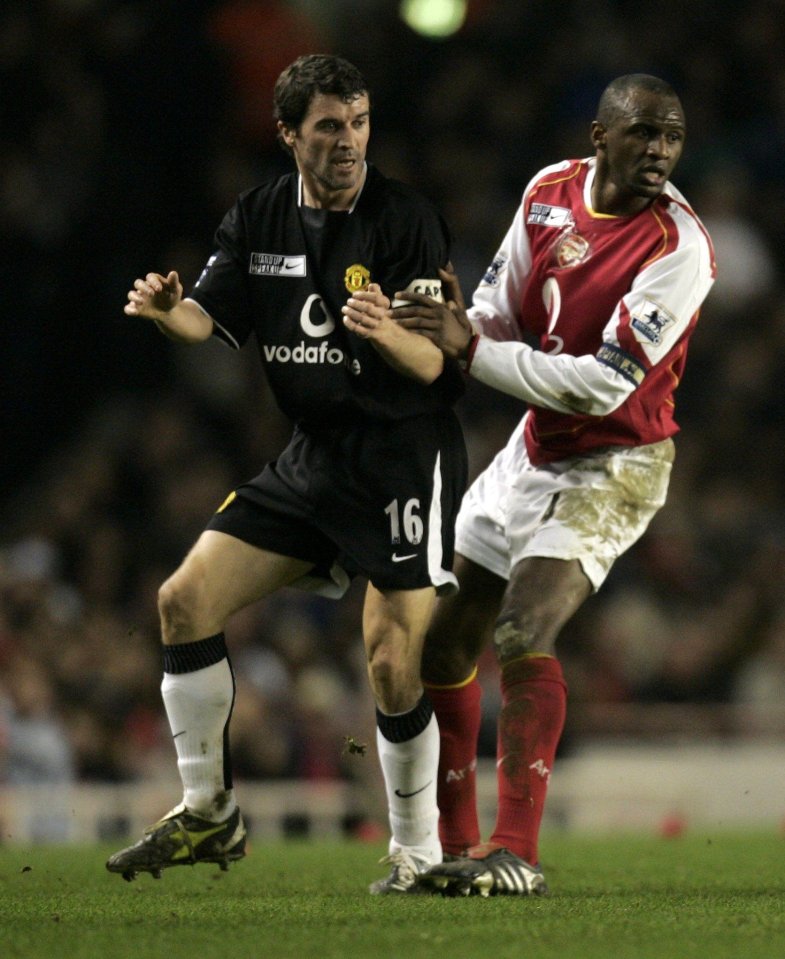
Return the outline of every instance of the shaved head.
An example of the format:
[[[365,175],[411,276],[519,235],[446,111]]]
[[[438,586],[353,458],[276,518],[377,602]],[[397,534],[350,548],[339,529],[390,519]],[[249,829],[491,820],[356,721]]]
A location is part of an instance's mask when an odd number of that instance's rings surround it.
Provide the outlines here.
[[[597,121],[607,128],[628,112],[630,96],[637,91],[645,91],[679,102],[678,96],[669,83],[651,75],[636,73],[621,76],[611,81],[602,94],[599,101],[597,113]]]

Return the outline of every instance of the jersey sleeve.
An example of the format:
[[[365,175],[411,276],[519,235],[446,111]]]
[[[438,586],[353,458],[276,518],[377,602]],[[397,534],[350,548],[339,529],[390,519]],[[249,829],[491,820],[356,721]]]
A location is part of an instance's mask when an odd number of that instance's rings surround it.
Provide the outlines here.
[[[226,214],[215,235],[215,251],[210,257],[189,296],[213,321],[215,335],[233,348],[239,349],[250,335],[252,328],[249,312],[246,275],[247,263],[245,248],[242,210],[239,202]]]
[[[688,213],[676,213],[680,239],[673,250],[643,266],[628,292],[618,304],[603,332],[602,345],[595,356],[549,355],[533,349],[524,343],[495,342],[489,336],[481,335],[475,347],[470,367],[471,375],[486,384],[538,406],[564,413],[577,413],[602,416],[615,411],[643,381],[649,370],[664,359],[689,328],[714,279],[714,269],[711,245],[700,227]]]
[[[386,295],[390,297],[393,308],[405,304],[406,298],[394,299],[394,293],[407,291],[421,293],[437,300],[443,299],[439,269],[447,266],[450,256],[451,237],[446,222],[437,209],[422,198],[410,194],[406,205],[390,207],[394,217],[385,233],[388,243],[381,277],[377,279]],[[452,359],[445,359],[441,373],[427,388],[444,397],[451,404],[465,391],[465,378],[457,362]]]
[[[506,341],[522,340],[522,329],[516,319],[519,313],[522,292],[531,270],[531,251],[524,218],[524,201],[517,211],[500,247],[486,271],[473,295],[472,303],[467,312],[469,319],[476,331],[494,340]]]
[[[523,340],[524,328],[517,320],[524,289],[532,271],[532,252],[526,225],[526,213],[531,192],[545,175],[567,169],[570,161],[564,161],[541,169],[526,185],[520,204],[499,249],[474,293],[472,305],[466,312],[476,331],[497,341]]]
[[[390,243],[388,254],[385,258],[384,274],[379,281],[384,292],[391,297],[397,291],[417,291],[437,298],[441,298],[441,282],[438,271],[448,263],[450,252],[450,235],[445,221],[436,209],[423,201],[413,202],[409,209],[399,211],[400,218],[390,235],[391,239],[403,228],[405,235]]]
[[[592,356],[548,355],[519,342],[498,342],[481,335],[476,345],[469,370],[473,377],[486,384],[534,405],[564,413],[579,413],[593,415],[606,415],[620,406],[637,386],[638,382]]]
[[[715,271],[711,246],[702,229],[691,215],[677,207],[674,216],[679,228],[680,241],[673,250],[645,265],[635,278],[628,293],[622,298],[603,336],[605,343],[617,346],[637,359],[645,371],[667,355],[686,330],[708,293],[714,281]]]

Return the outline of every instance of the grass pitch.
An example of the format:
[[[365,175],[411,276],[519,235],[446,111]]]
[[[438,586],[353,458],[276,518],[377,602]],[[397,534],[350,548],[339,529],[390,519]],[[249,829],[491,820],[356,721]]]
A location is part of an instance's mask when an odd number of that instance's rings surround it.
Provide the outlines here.
[[[0,955],[5,959],[326,959],[602,959],[777,959],[785,955],[785,839],[773,830],[769,834],[591,838],[555,834],[544,837],[541,852],[551,895],[546,898],[447,899],[431,896],[370,897],[366,885],[385,871],[375,863],[385,850],[377,844],[306,841],[255,844],[247,858],[222,874],[215,865],[167,869],[159,882],[144,874],[130,884],[103,869],[111,847],[0,846]]]

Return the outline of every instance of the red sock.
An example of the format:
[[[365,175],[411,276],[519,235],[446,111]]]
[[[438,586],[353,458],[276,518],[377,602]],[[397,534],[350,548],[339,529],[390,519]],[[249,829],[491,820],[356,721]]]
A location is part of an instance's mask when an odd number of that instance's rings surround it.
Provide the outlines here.
[[[538,839],[548,783],[557,747],[565,722],[567,691],[559,661],[552,656],[534,656],[521,658],[505,665],[501,671],[502,705],[498,723],[497,759],[498,807],[496,826],[489,842],[497,846],[504,846],[533,865],[539,862]]]
[[[481,719],[481,688],[475,671],[465,683],[452,686],[426,686],[427,693],[433,705],[440,732],[440,755],[438,771],[437,803],[440,811],[439,831],[443,852],[458,855],[479,842],[480,835],[477,810],[476,785],[477,745]]]

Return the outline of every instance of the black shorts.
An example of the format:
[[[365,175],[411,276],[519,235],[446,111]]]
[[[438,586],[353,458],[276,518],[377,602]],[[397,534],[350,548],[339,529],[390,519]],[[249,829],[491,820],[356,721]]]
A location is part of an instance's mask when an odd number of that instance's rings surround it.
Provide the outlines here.
[[[461,426],[452,411],[390,423],[365,423],[362,428],[311,433],[297,428],[288,447],[253,480],[237,488],[206,526],[210,529],[222,531],[268,551],[314,562],[312,575],[298,584],[335,597],[344,592],[352,576],[365,575],[380,590],[407,590],[433,586],[441,593],[454,591],[457,584],[452,572],[455,518],[467,483],[467,457]]]

